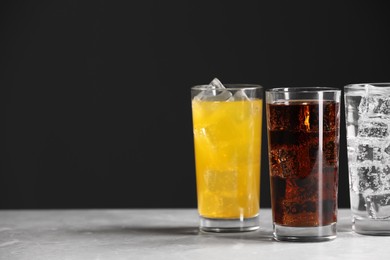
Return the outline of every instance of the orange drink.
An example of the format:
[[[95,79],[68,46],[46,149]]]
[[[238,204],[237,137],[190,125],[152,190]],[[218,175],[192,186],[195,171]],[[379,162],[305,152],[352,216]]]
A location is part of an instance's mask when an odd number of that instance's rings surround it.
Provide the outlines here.
[[[198,211],[201,217],[209,221],[216,220],[227,221],[257,218],[259,212],[260,188],[261,148],[262,108],[262,98],[251,98],[239,100],[230,99],[226,101],[203,100],[194,98],[192,102],[192,109],[197,188]]]

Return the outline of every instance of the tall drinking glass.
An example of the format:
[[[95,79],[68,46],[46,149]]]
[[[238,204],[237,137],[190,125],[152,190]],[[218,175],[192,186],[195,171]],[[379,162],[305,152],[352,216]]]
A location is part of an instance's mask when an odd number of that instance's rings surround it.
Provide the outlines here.
[[[266,91],[266,107],[268,138],[269,166],[271,189],[271,198],[273,218],[274,239],[281,241],[324,241],[336,238],[337,206],[338,176],[340,102],[341,90],[332,88],[314,87],[304,87],[302,88],[274,88]]]
[[[192,98],[192,112],[196,170],[198,211],[200,216],[200,230],[214,232],[231,232],[255,230],[259,228],[260,173],[261,155],[262,103],[263,88],[258,85],[240,84],[230,84],[220,88],[208,85],[199,85],[191,88]]]
[[[373,83],[369,84],[352,84],[344,87],[348,156],[350,199],[352,215],[353,230],[357,233],[371,235],[390,235],[390,137],[389,133],[390,129],[390,83]]]

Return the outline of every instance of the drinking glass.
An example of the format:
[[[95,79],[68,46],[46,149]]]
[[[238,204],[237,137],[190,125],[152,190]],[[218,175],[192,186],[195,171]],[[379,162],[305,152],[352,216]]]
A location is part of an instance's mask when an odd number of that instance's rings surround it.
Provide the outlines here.
[[[262,106],[263,89],[261,85],[249,84],[227,84],[220,88],[208,85],[200,85],[191,87],[193,130],[195,156],[198,210],[200,218],[200,230],[211,232],[226,232],[251,231],[259,228],[259,217],[261,152]]]
[[[266,106],[270,179],[271,189],[271,199],[273,219],[273,235],[275,240],[282,241],[324,241],[336,238],[337,206],[339,151],[340,97],[342,91],[334,88],[316,87],[298,87],[296,88],[275,88],[266,90]]]
[[[344,94],[347,138],[350,199],[353,229],[356,233],[371,235],[390,235],[390,137],[389,133],[390,129],[390,83],[369,83],[365,84],[351,84],[344,87]]]

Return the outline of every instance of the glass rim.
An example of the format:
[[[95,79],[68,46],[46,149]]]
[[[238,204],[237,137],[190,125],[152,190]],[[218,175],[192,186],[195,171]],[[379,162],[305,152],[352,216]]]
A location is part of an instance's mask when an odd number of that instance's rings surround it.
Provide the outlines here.
[[[345,89],[364,89],[368,86],[379,87],[379,88],[386,87],[390,87],[390,82],[374,82],[370,83],[355,83],[349,84],[344,86]]]
[[[222,84],[229,90],[241,90],[246,89],[250,90],[263,89],[263,86],[259,85],[260,84],[242,83],[233,83],[231,84]],[[192,90],[211,90],[209,89],[216,90],[224,90],[222,89],[211,86],[208,84],[203,84],[201,85],[196,85],[191,87]]]
[[[267,89],[266,92],[271,93],[310,93],[327,92],[332,93],[341,92],[341,89],[332,87],[322,87],[315,86],[311,87],[282,87]]]

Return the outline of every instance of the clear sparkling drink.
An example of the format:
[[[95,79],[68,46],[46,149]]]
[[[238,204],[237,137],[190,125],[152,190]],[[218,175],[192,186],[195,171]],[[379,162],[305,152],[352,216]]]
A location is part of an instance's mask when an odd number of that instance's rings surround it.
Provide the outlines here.
[[[355,232],[365,234],[390,234],[390,119],[390,85],[387,87],[380,84],[357,84],[345,86],[345,103],[348,158],[350,199],[352,215],[353,228]]]

